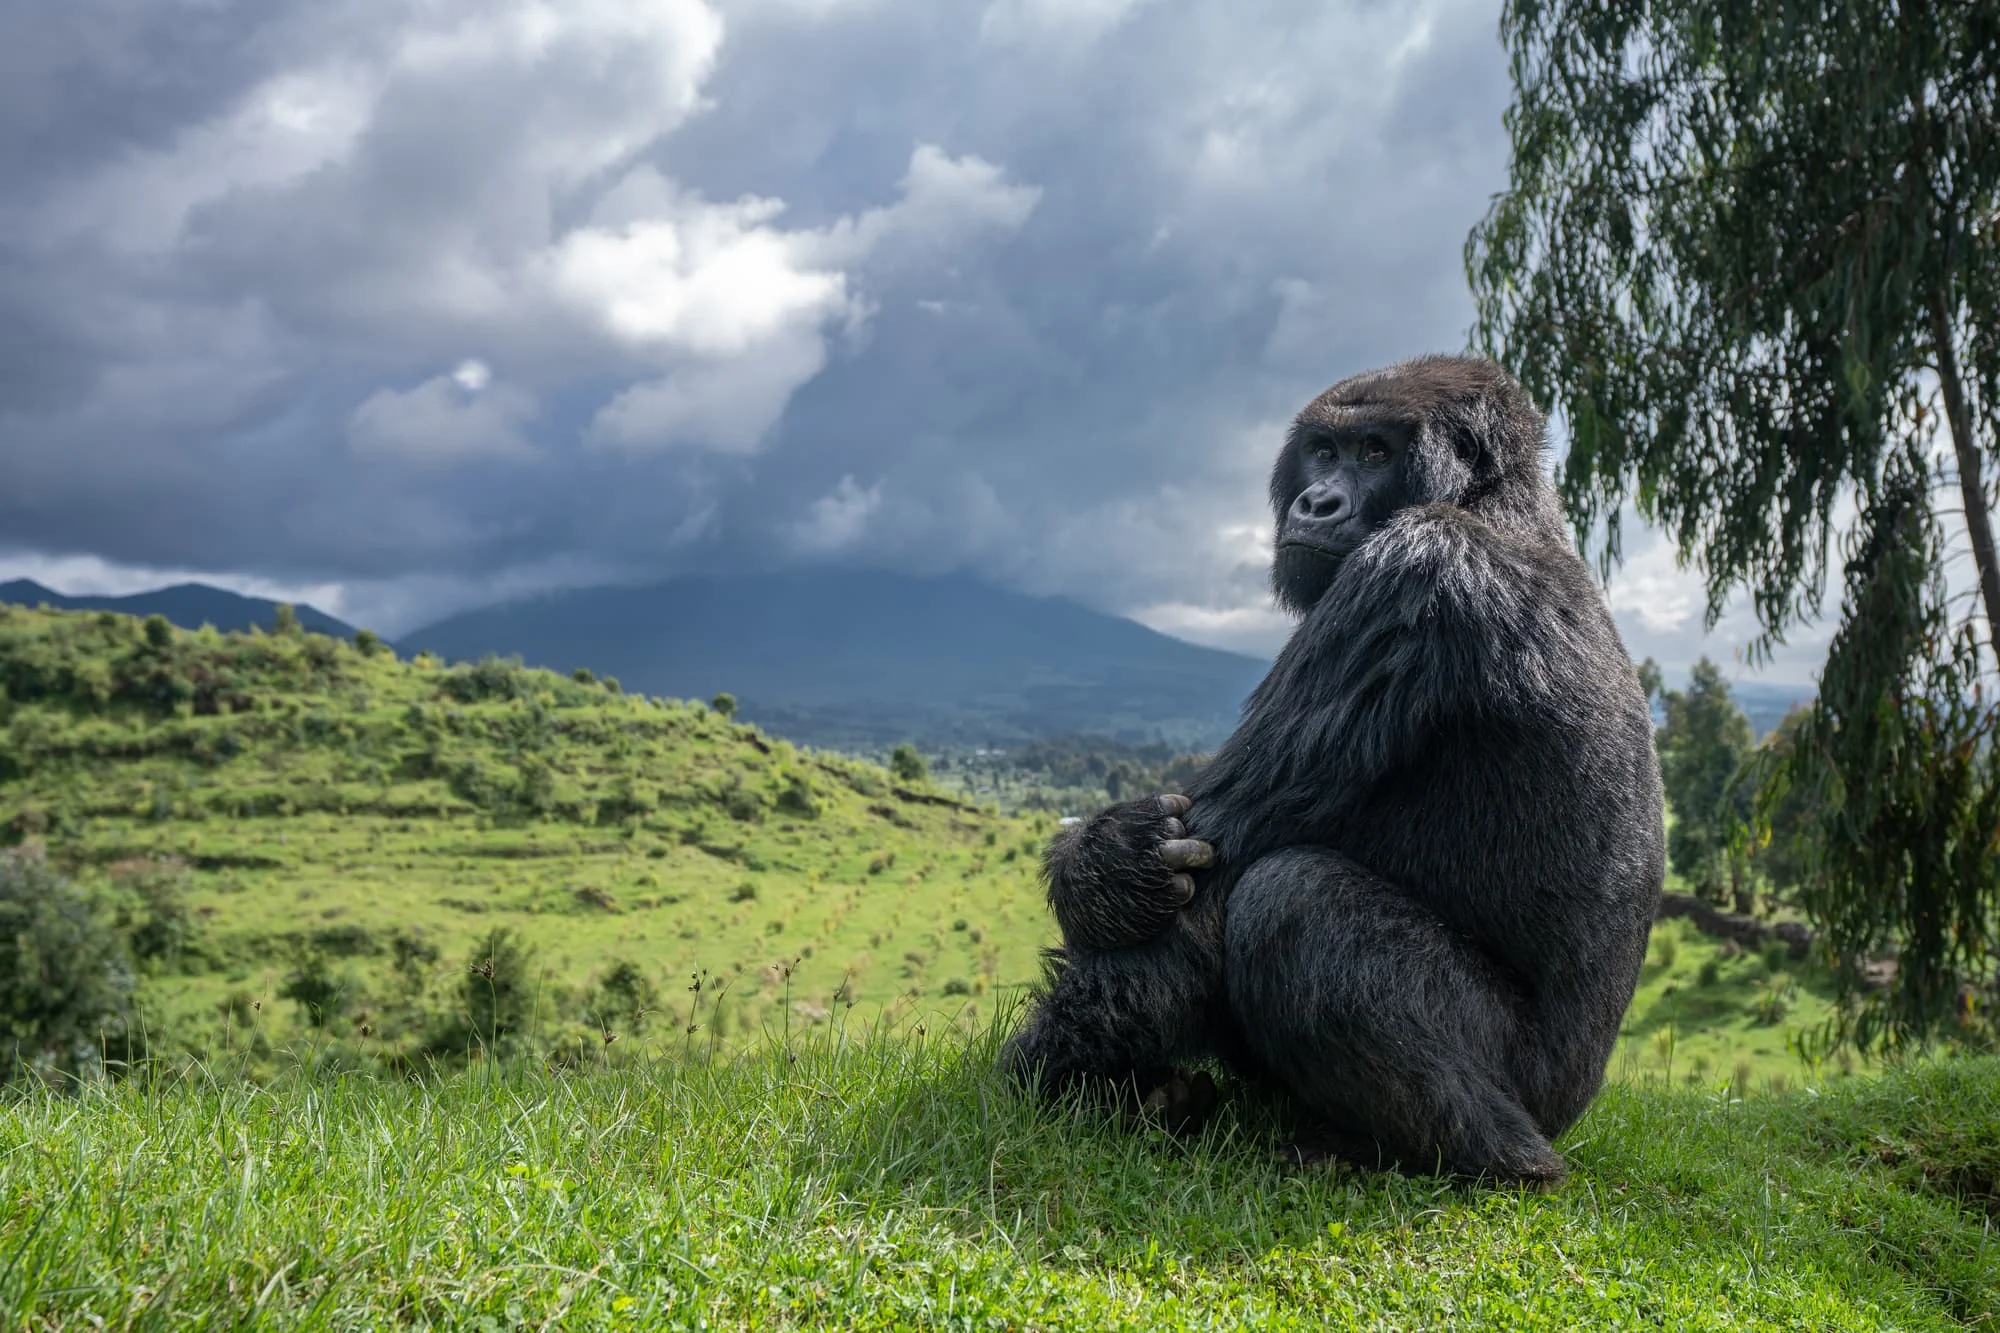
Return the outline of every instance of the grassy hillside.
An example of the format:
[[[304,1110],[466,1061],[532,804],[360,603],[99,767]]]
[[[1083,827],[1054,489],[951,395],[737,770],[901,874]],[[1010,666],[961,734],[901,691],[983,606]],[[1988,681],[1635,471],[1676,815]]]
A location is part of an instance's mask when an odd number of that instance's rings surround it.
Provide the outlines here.
[[[252,1051],[268,1062],[307,1036],[358,1063],[429,1058],[510,1009],[526,1043],[598,1063],[856,1015],[913,1015],[974,1025],[1037,975],[1039,950],[1055,938],[1033,871],[1053,818],[1004,819],[932,789],[901,788],[882,768],[773,741],[698,704],[637,698],[604,683],[491,665],[449,668],[315,635],[183,633],[112,614],[0,610],[0,842],[32,841],[93,891],[139,945],[143,1015],[157,1048],[216,1056]],[[1677,921],[1659,926],[1613,1077],[1760,1089],[1808,1076],[1787,1041],[1826,1015],[1826,982],[1781,957],[1730,955]]]
[[[1030,978],[1050,930],[1031,867],[1050,825],[1004,819],[931,792],[899,788],[881,768],[772,741],[699,705],[625,695],[606,685],[491,664],[449,669],[318,636],[183,634],[121,616],[0,611],[0,831],[44,843],[51,860],[110,893],[167,879],[188,914],[183,943],[148,969],[149,1020],[196,1050],[278,1035],[294,1006],[278,1002],[302,973],[335,988],[340,1034],[376,1047],[414,1041],[418,1015],[460,1007],[467,968],[489,956],[492,929],[512,931],[535,1025],[546,1031],[580,1023],[632,1035],[633,1016],[590,988],[626,961],[661,995],[645,1027],[664,1028],[691,978],[707,972],[702,1008],[726,985],[719,1023],[731,1031],[820,1020],[849,1002],[875,1010],[928,1003],[976,1017],[998,985]]]
[[[1574,1174],[1548,1195],[1278,1165],[1260,1108],[1236,1102],[1192,1145],[1025,1106],[990,1081],[987,1044],[915,1035],[847,1045],[823,1027],[737,1061],[682,1060],[580,1076],[509,1064],[423,1082],[298,1072],[258,1089],[226,1077],[125,1084],[80,1098],[0,1099],[0,1306],[10,1327],[560,1328],[1173,1329],[1217,1328],[1918,1330],[1990,1327],[2000,1318],[2000,1064],[1976,1061],[1751,1101],[1651,1086],[1612,1088],[1562,1143]]]

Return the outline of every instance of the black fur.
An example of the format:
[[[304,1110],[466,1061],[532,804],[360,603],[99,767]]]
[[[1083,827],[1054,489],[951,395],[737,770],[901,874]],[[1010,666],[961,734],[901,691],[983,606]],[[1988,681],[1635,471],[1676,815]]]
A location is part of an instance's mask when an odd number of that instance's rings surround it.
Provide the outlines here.
[[[1289,1093],[1306,1127],[1350,1156],[1496,1179],[1554,1180],[1563,1168],[1550,1143],[1594,1097],[1637,979],[1663,875],[1662,803],[1646,700],[1596,584],[1569,544],[1542,462],[1544,423],[1518,385],[1487,361],[1431,356],[1338,383],[1301,412],[1272,476],[1281,547],[1273,582],[1303,620],[1246,706],[1243,722],[1187,792],[1186,834],[1215,848],[1191,901],[1164,903],[1155,806],[1132,801],[1059,838],[1048,861],[1051,899],[1066,935],[1046,992],[1008,1050],[1012,1070],[1051,1092],[1100,1078],[1146,1090],[1183,1062],[1216,1055]],[[1316,462],[1304,445],[1372,424],[1400,429],[1399,507],[1336,558],[1284,544],[1288,513]]]

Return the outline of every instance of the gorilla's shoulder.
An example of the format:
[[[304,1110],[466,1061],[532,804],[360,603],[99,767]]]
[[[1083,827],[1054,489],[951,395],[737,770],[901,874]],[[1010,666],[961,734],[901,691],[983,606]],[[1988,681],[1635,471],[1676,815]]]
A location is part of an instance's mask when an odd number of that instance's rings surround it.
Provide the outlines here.
[[[1603,610],[1602,597],[1584,564],[1555,529],[1502,524],[1457,505],[1438,503],[1410,507],[1394,517],[1357,550],[1342,580],[1341,597],[1351,612],[1373,618],[1395,607],[1395,618],[1411,628],[1442,615],[1441,627],[1453,627],[1465,616],[1493,628],[1548,613],[1561,618],[1583,610]]]

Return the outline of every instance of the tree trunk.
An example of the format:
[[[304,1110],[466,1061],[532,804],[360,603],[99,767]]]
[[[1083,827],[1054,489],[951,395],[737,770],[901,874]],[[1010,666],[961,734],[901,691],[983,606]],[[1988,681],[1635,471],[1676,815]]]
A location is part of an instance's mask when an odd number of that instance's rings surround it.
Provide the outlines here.
[[[1754,892],[1748,882],[1740,863],[1732,857],[1730,864],[1730,892],[1734,909],[1739,915],[1750,916],[1754,912],[1755,902]]]
[[[1995,541],[1983,487],[1983,460],[1973,433],[1952,339],[1952,329],[1943,288],[1933,291],[1931,314],[1940,385],[1955,454],[1965,518],[1987,620],[1989,647],[2000,663],[2000,559],[1996,559]]]

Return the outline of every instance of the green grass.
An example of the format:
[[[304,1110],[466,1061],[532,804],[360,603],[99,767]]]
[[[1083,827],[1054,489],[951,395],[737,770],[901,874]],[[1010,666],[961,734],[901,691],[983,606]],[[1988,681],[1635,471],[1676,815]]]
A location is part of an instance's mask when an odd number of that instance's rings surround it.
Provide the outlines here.
[[[1668,1081],[1700,1089],[1783,1090],[1804,1080],[1838,1079],[1877,1068],[1873,1060],[1848,1050],[1838,1051],[1824,1069],[1809,1068],[1797,1048],[1834,1014],[1836,987],[1826,968],[1774,952],[1742,951],[1702,934],[1687,919],[1668,919],[1654,924],[1648,955],[1611,1064],[1610,1075],[1622,1082]]]
[[[732,1060],[686,1059],[567,1077],[533,1065],[487,1065],[419,1083],[295,1068],[264,1088],[221,1071],[0,1100],[0,1326],[378,1328],[1211,1328],[1215,1327],[1940,1329],[1989,1326],[2000,1318],[2000,1063],[1962,1060],[1817,1091],[1736,1099],[1660,1085],[1611,1088],[1563,1143],[1573,1175],[1548,1195],[1278,1164],[1265,1110],[1235,1093],[1208,1132],[1188,1146],[1070,1112],[1031,1110],[990,1078],[991,1039],[900,1032],[854,1043],[825,1026]]]

